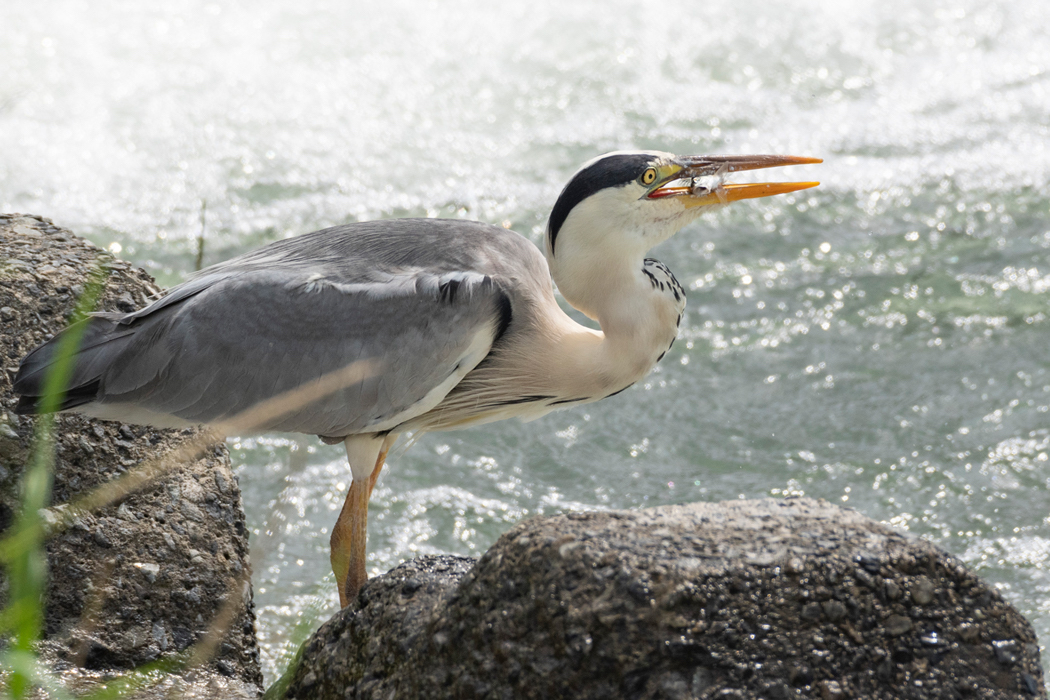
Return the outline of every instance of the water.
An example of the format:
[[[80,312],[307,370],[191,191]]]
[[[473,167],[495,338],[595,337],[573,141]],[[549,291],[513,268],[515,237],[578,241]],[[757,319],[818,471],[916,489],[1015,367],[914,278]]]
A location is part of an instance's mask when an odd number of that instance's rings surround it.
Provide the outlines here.
[[[0,210],[41,213],[144,266],[165,283],[176,283],[192,269],[205,201],[206,264],[277,238],[347,221],[405,215],[474,218],[509,225],[538,241],[549,208],[569,173],[593,155],[616,148],[645,147],[684,153],[784,153],[825,157],[825,164],[783,171],[787,179],[822,179],[820,189],[730,207],[706,217],[655,251],[690,290],[679,342],[647,381],[608,401],[523,424],[513,421],[455,433],[429,435],[393,456],[371,501],[369,566],[375,574],[419,553],[479,554],[515,521],[540,513],[805,493],[849,506],[945,547],[1003,590],[1047,639],[1050,628],[1050,224],[1050,33],[1050,12],[1042,2],[838,2],[677,4],[647,2],[415,3],[244,2],[196,0],[159,4],[57,1],[0,5]],[[296,637],[336,609],[326,543],[350,476],[341,450],[300,435],[230,441],[251,525],[259,624],[268,679],[281,667]]]

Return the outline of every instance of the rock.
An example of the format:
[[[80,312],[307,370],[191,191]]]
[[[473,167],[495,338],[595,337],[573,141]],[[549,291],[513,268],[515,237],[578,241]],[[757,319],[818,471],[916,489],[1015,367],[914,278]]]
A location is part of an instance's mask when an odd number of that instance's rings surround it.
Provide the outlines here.
[[[831,622],[836,622],[844,618],[847,614],[847,610],[844,604],[836,600],[828,600],[823,603],[822,606],[824,613]]]
[[[889,636],[899,636],[908,633],[912,628],[912,622],[908,617],[901,615],[890,615],[886,620],[884,624],[885,633]]]
[[[47,542],[49,580],[46,595],[45,639],[40,649],[71,687],[88,688],[102,677],[183,651],[206,633],[209,624],[229,597],[234,618],[207,667],[165,681],[166,692],[189,697],[255,697],[261,684],[250,585],[233,574],[249,568],[247,539],[239,493],[224,444],[205,448],[203,455],[105,508],[77,518],[71,527]],[[101,258],[110,269],[100,307],[112,311],[128,304],[143,305],[160,292],[149,275],[38,217],[0,214],[0,353],[6,370],[0,374],[0,474],[0,516],[0,529],[9,528],[19,508],[20,475],[31,452],[35,419],[14,415],[11,381],[21,357],[64,327],[92,266]],[[64,415],[59,417],[52,505],[64,504],[195,437],[196,431],[156,430]],[[215,496],[205,511],[179,496],[204,490]],[[191,565],[190,547],[195,540],[218,543]],[[0,597],[6,598],[7,582],[0,577]]]
[[[1031,626],[997,593],[950,556],[925,541],[909,539],[853,511],[809,498],[668,506],[633,512],[576,513],[533,519],[514,526],[480,560],[422,556],[368,582],[357,599],[322,626],[303,647],[299,663],[267,695],[273,698],[597,698],[990,698],[1045,697],[1038,647]],[[887,596],[888,581],[912,596]],[[919,607],[914,592],[931,590],[930,600]]]
[[[912,585],[911,594],[913,602],[918,605],[927,605],[933,600],[935,591],[933,583],[926,576],[918,576]]]
[[[842,700],[846,697],[839,683],[833,680],[821,681],[820,688],[821,696],[822,700]]]
[[[220,672],[198,670],[178,675],[168,675],[154,685],[136,692],[128,697],[134,700],[238,700],[256,700],[259,696],[259,687],[239,679],[226,677]],[[67,687],[80,695],[99,690],[102,683],[113,680],[117,675],[111,672],[89,671],[82,668],[70,668],[62,672],[62,680]],[[219,660],[216,664],[226,664],[226,660]]]
[[[452,641],[444,628],[428,633],[426,627],[430,619],[438,615],[457,585],[474,565],[472,558],[445,556],[425,556],[406,562],[373,581],[382,583],[378,586],[367,585],[356,600],[360,607],[353,604],[339,612],[310,638],[299,652],[310,663],[296,666],[295,691],[287,697],[342,697],[338,690],[346,679],[357,678],[354,697],[380,697],[379,692],[387,686],[374,677],[385,669],[403,668],[409,661],[407,654],[416,649],[421,635],[431,634],[433,644],[442,647]],[[280,691],[289,681],[290,677],[279,680],[267,693],[267,697],[283,697]]]

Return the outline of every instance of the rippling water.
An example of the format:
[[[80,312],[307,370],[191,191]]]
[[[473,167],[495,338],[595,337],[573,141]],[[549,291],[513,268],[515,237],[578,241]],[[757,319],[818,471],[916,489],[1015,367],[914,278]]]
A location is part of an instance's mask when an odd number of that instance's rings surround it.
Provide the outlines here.
[[[703,219],[654,251],[690,290],[680,340],[647,381],[608,401],[523,424],[515,421],[427,437],[391,458],[371,502],[369,566],[375,574],[424,551],[479,554],[516,520],[539,513],[804,493],[841,503],[944,546],[1001,588],[1046,637],[1050,627],[1050,189],[1050,11],[1043,2],[801,2],[771,7],[768,3],[540,2],[479,6],[463,2],[351,3],[197,0],[155,4],[57,1],[0,5],[0,210],[41,213],[148,268],[163,282],[176,283],[192,269],[203,218],[206,265],[267,241],[346,221],[403,215],[461,217],[507,224],[536,240],[561,185],[580,163],[608,149],[643,147],[686,153],[787,153],[825,157],[822,166],[793,168],[788,178],[823,180],[818,190],[733,206]],[[326,542],[350,477],[342,450],[299,435],[231,441],[248,512],[266,672],[272,678],[298,636],[336,609]]]

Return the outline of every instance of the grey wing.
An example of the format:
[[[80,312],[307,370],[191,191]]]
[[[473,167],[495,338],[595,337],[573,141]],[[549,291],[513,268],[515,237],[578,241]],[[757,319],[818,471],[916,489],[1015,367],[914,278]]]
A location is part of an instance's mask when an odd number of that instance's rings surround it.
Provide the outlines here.
[[[101,379],[93,415],[134,418],[134,411],[154,417],[173,416],[190,423],[207,423],[227,419],[262,402],[366,359],[372,372],[347,386],[338,386],[307,406],[259,425],[259,429],[310,433],[331,437],[387,430],[434,407],[484,357],[509,322],[509,300],[492,278],[474,271],[437,273],[418,270],[375,274],[363,282],[344,283],[307,270],[275,270],[255,269],[194,280],[191,291],[160,302],[124,319],[136,332],[124,342]]]

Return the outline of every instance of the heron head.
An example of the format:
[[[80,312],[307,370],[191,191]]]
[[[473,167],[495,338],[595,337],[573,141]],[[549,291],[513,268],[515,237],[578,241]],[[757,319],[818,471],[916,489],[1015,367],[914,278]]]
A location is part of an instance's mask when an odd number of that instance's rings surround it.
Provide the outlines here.
[[[734,184],[723,182],[729,173],[786,165],[821,163],[820,159],[789,156],[681,156],[655,151],[610,152],[587,163],[575,173],[563,190],[551,212],[547,227],[546,251],[553,268],[564,249],[571,257],[580,254],[591,256],[603,250],[620,256],[637,257],[672,235],[709,208],[743,199],[769,196],[814,187],[816,182]]]

